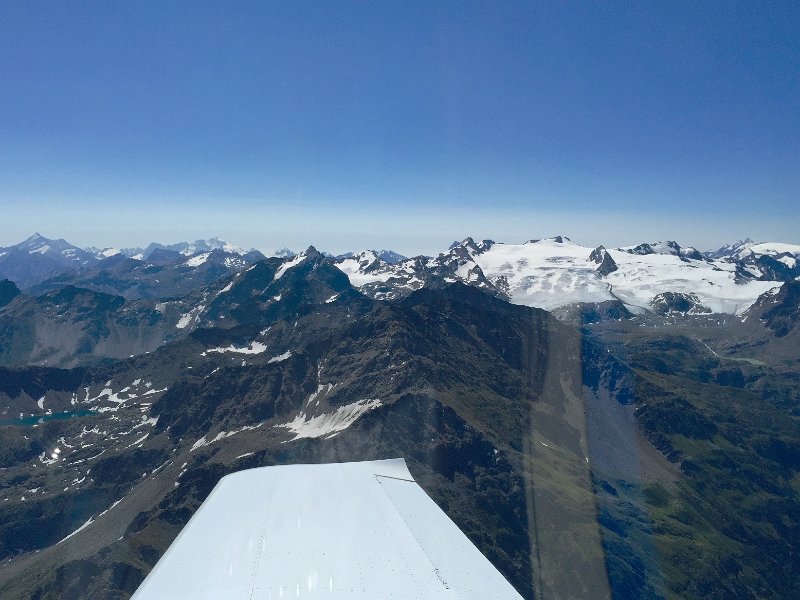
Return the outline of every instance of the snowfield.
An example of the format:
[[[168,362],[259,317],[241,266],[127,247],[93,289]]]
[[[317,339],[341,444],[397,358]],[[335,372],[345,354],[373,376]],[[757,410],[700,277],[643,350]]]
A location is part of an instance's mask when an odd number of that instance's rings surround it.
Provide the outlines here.
[[[452,268],[453,277],[446,277],[445,281],[461,280],[466,283],[480,283],[483,276],[513,303],[550,310],[579,302],[623,301],[633,312],[651,311],[653,298],[662,293],[695,294],[701,305],[713,312],[741,315],[762,294],[778,286],[781,282],[737,278],[737,263],[728,258],[710,259],[703,257],[693,248],[681,248],[673,242],[659,242],[633,247],[604,250],[616,265],[616,270],[604,275],[598,272],[599,263],[589,257],[596,248],[580,245],[562,236],[520,244],[485,242],[478,244],[468,238],[447,252],[427,261],[425,268]],[[352,285],[360,288],[375,281],[403,280],[396,287],[408,286],[409,281],[419,281],[413,258],[392,266],[382,262],[370,251],[337,262],[336,266],[348,276]],[[772,243],[743,246],[739,253],[770,254],[792,268],[800,255],[800,246]]]

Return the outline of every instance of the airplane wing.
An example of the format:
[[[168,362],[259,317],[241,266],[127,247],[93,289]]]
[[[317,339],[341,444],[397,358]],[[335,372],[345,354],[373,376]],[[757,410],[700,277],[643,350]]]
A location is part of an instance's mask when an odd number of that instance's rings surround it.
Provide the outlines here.
[[[257,599],[301,598],[377,600],[384,599],[521,600],[521,596],[414,481],[402,458],[382,461],[263,467],[242,471],[223,477],[135,593],[134,600],[195,599]]]

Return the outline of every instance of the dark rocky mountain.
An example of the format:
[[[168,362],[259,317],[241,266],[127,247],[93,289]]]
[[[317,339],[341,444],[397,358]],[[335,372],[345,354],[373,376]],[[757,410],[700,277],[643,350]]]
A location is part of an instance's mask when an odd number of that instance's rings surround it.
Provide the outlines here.
[[[241,255],[218,249],[188,257],[173,250],[159,248],[154,250],[147,259],[141,260],[130,258],[117,254],[102,260],[86,269],[64,273],[46,280],[30,289],[30,293],[36,294],[68,285],[72,285],[106,293],[119,295],[131,300],[143,298],[164,299],[193,292],[224,278],[264,258],[262,254],[257,252]]]
[[[712,311],[701,304],[701,302],[695,294],[691,294],[668,292],[663,292],[655,296],[651,302],[652,309],[658,315],[665,316],[677,314],[683,315],[692,314],[709,313]]]
[[[377,254],[380,259],[390,264],[396,264],[401,262],[409,258],[396,252],[392,250],[383,249],[376,251]]]
[[[593,471],[598,482],[597,493],[600,520],[611,525],[605,539],[611,547],[624,541],[642,549],[655,542],[659,552],[662,578],[673,596],[685,598],[792,598],[798,596],[798,564],[795,559],[800,530],[795,519],[800,509],[800,492],[796,484],[800,471],[800,337],[790,334],[779,338],[753,313],[742,318],[699,315],[663,320],[650,315],[629,320],[600,322],[590,327],[592,337],[601,341],[635,373],[635,411],[632,418],[647,438],[676,469],[673,480],[646,477],[638,498],[629,496],[627,479],[602,474],[605,469],[595,459]],[[651,522],[649,534],[636,525],[640,518],[628,511],[638,502],[645,504]]]
[[[98,260],[90,253],[70,244],[63,239],[51,240],[36,233],[29,238],[18,244],[0,249],[0,279],[8,279],[14,282],[22,289],[30,287],[48,278],[63,272],[77,270],[90,266]]]
[[[0,283],[0,307],[3,307],[21,293],[17,286],[11,280],[2,280]]]
[[[598,323],[609,320],[616,321],[635,318],[634,316],[620,300],[613,300],[599,303],[579,303],[567,305],[552,311],[552,314],[562,321],[578,327]]]
[[[63,240],[47,239],[37,233],[20,244],[0,249],[0,277],[14,281],[17,286],[35,295],[69,285],[90,289],[101,292],[121,295],[129,299],[146,298],[165,298],[191,292],[233,273],[264,258],[263,254],[255,250],[246,252],[217,238],[168,245],[152,243],[146,249],[136,248],[121,250],[92,248],[86,251]]]
[[[218,293],[213,296],[197,315],[197,326],[230,328],[239,325],[258,326],[263,327],[283,318],[304,314],[322,304],[344,303],[352,307],[362,306],[366,299],[351,286],[347,276],[334,266],[312,246],[302,253],[287,259],[269,258],[257,263],[236,276]]]
[[[611,256],[602,245],[593,250],[588,259],[598,264],[597,273],[602,276],[605,276],[619,269],[618,266]]]
[[[122,297],[69,286],[37,296],[17,294],[8,302],[0,304],[0,365],[10,366],[32,364],[42,364],[65,367],[97,363],[152,351],[164,344],[185,334],[183,328],[178,327],[184,313],[190,311],[196,300],[187,298],[170,302],[140,301],[129,302]]]
[[[758,279],[764,281],[791,281],[800,276],[800,246],[790,244],[772,243],[757,243],[748,237],[747,239],[724,246],[715,251],[703,253],[709,259],[722,259],[735,264],[737,268],[737,274],[740,281],[745,281],[749,279]]]
[[[757,256],[751,255],[740,260],[741,265],[751,266],[758,275],[759,279],[765,281],[793,281],[796,277],[800,276],[800,263],[795,262],[794,266],[790,267],[785,263],[780,260],[781,256],[775,257],[764,255]]]
[[[785,283],[779,288],[769,293],[762,295],[756,303],[749,309],[748,314],[756,317],[761,320],[768,329],[777,337],[782,337],[790,335],[797,335],[800,328],[800,281],[790,281]]]
[[[507,299],[507,295],[501,285],[496,285],[488,280],[481,269],[472,259],[470,253],[480,254],[490,248],[495,243],[489,239],[478,243],[467,237],[464,241],[452,244],[448,252],[435,257],[419,256],[394,262],[386,261],[373,251],[368,251],[335,258],[334,263],[344,272],[359,282],[358,288],[363,293],[374,299],[391,300],[402,298],[423,287],[439,288],[458,281],[480,288],[494,295]]]
[[[151,299],[129,300],[121,296],[69,285],[37,295],[21,295],[12,282],[2,282],[0,290],[6,301],[0,304],[0,365],[13,366],[40,364],[59,367],[83,366],[150,352],[167,343],[182,338],[199,326],[229,328],[241,325],[266,326],[288,315],[298,315],[316,305],[343,302],[354,308],[367,300],[350,286],[348,278],[313,248],[290,259],[269,258],[259,262],[231,277],[189,293],[160,300]],[[227,259],[222,250],[214,250],[199,265],[162,268],[152,263],[143,267],[151,272],[140,277],[144,263],[117,255],[101,262],[114,264],[116,278],[103,269],[86,280],[95,288],[116,289],[130,283],[145,291],[154,277],[173,278],[176,286],[193,290],[200,285],[193,277],[205,274],[214,282],[225,274],[214,269]]]
[[[271,326],[260,328],[268,319],[241,318],[234,328],[201,329],[148,355],[104,367],[66,371],[35,369],[3,372],[0,402],[8,415],[31,414],[44,422],[26,427],[24,415],[0,430],[6,451],[3,487],[12,499],[0,505],[3,524],[0,551],[5,561],[0,577],[3,594],[52,596],[67,593],[104,597],[130,594],[221,475],[234,470],[262,464],[406,456],[418,480],[526,597],[532,597],[531,548],[552,542],[552,514],[543,512],[539,531],[531,529],[526,499],[536,495],[542,507],[572,506],[579,552],[569,560],[586,574],[582,581],[563,582],[549,574],[543,581],[547,589],[584,588],[603,575],[602,550],[592,508],[586,442],[573,415],[580,414],[581,367],[577,361],[580,336],[542,311],[513,306],[460,284],[441,290],[421,290],[400,304],[380,304],[362,297],[309,250],[304,261],[282,274],[307,287]],[[532,463],[528,453],[534,445],[559,449],[556,463]],[[336,286],[345,282],[345,300],[326,302],[317,286]],[[532,483],[537,469],[568,468],[557,480]],[[267,263],[258,263],[246,288],[252,288]],[[578,497],[564,504],[571,489]],[[551,562],[566,559],[545,553]],[[85,522],[85,529],[67,538]]]

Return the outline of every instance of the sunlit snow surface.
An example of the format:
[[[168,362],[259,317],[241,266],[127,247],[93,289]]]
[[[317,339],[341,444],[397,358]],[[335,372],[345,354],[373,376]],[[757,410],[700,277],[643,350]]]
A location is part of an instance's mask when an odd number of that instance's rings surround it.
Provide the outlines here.
[[[752,305],[760,295],[782,284],[774,281],[749,281],[745,283],[735,283],[735,265],[721,261],[709,262],[698,260],[684,260],[674,255],[653,254],[642,256],[614,250],[608,250],[620,269],[605,277],[605,281],[612,285],[614,295],[630,306],[648,306],[653,297],[661,292],[694,293],[702,304],[716,313],[740,314]]]
[[[633,310],[650,310],[654,297],[665,292],[694,294],[702,305],[716,313],[742,314],[763,293],[782,284],[774,281],[736,281],[736,265],[729,260],[719,259],[714,261],[678,256],[668,242],[649,244],[655,253],[642,255],[619,249],[607,249],[608,253],[617,265],[617,270],[603,276],[597,272],[598,264],[590,259],[593,248],[574,243],[567,238],[558,237],[519,244],[492,243],[476,245],[463,242],[460,255],[447,254],[431,260],[433,264],[456,261],[455,276],[468,284],[480,281],[479,270],[493,284],[508,295],[511,302],[550,310],[579,302],[600,302],[619,299]],[[336,266],[346,274],[354,286],[359,287],[378,281],[385,282],[413,270],[414,258],[395,265],[375,265],[366,253],[355,258],[336,262]],[[762,253],[776,254],[800,249],[786,244],[760,244],[751,247]],[[791,267],[796,259],[784,256],[780,260]]]
[[[565,240],[561,242],[549,239],[519,245],[495,244],[488,251],[474,256],[475,261],[492,282],[504,276],[508,283],[508,291],[514,303],[550,309],[576,302],[600,302],[617,298],[632,307],[648,308],[653,298],[662,292],[694,293],[703,305],[718,313],[740,313],[747,309],[761,294],[778,285],[774,282],[751,281],[746,283],[735,283],[735,265],[721,261],[688,260],[671,254],[638,255],[619,250],[607,250],[619,269],[602,278],[596,272],[597,264],[588,259],[593,249]]]
[[[222,479],[133,596],[138,600],[169,599],[321,598],[370,600],[387,599],[517,600],[521,596],[412,479],[403,459],[368,462],[265,467],[232,474]]]

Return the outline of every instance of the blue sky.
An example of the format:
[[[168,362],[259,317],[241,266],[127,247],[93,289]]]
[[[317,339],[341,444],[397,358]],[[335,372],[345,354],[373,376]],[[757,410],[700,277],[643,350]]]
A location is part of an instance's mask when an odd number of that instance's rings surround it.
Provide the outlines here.
[[[785,2],[672,2],[69,2],[2,2],[0,10],[0,246],[18,242],[35,230],[82,245],[133,245],[219,235],[241,245],[269,251],[284,245],[297,249],[312,244],[331,251],[388,246],[408,254],[437,252],[467,235],[510,242],[563,233],[585,244],[619,245],[668,237],[707,248],[743,236],[800,243],[800,4]]]

